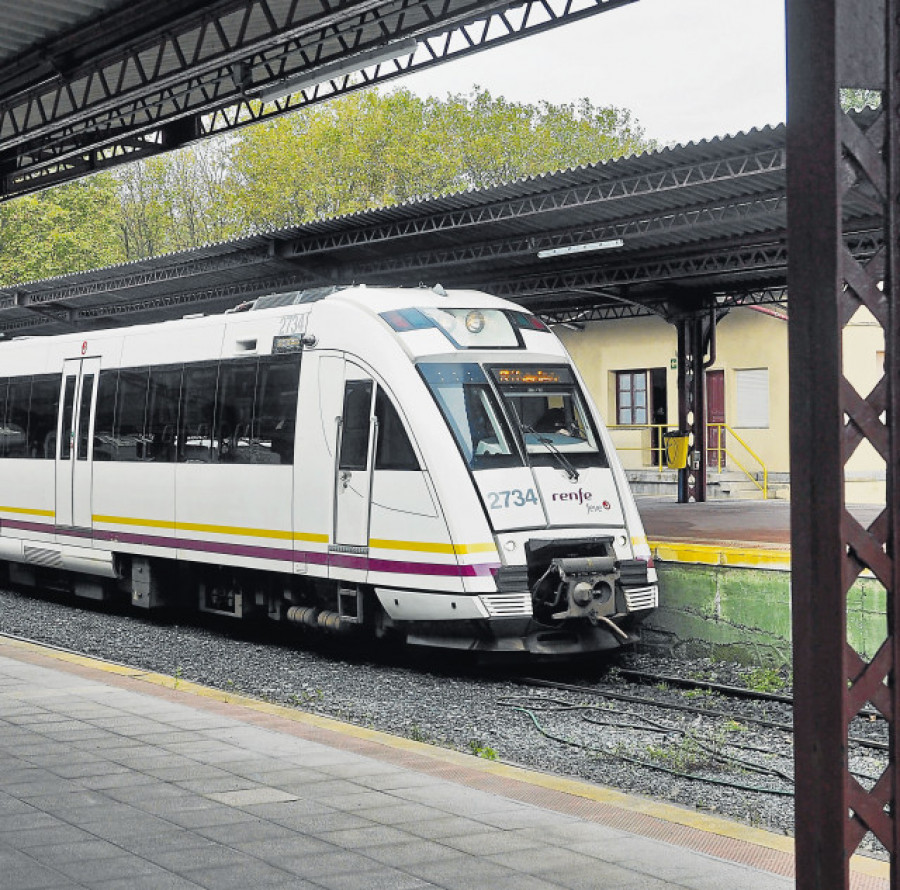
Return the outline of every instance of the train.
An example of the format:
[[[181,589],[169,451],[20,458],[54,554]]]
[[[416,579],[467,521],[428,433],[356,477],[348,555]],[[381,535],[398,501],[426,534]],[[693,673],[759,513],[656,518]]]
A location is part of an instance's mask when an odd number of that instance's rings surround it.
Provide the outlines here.
[[[552,658],[616,650],[637,641],[641,621],[658,605],[658,579],[638,510],[607,430],[562,342],[540,318],[516,304],[477,291],[356,285],[269,294],[219,314],[47,337],[16,337],[0,341],[0,578],[19,587],[62,589],[89,600],[127,599],[138,610],[188,608],[235,618],[254,618],[438,649]]]

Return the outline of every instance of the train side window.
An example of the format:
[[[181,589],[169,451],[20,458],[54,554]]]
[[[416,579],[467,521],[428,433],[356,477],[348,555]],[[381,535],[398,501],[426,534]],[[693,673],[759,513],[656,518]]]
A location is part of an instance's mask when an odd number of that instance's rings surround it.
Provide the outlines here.
[[[41,459],[55,459],[60,382],[60,375],[37,375],[32,380],[28,430],[28,449],[30,457]]]
[[[98,389],[95,416],[93,460],[111,461],[115,459],[116,452],[114,434],[114,421],[118,380],[118,369],[105,369],[100,371],[98,382]]]
[[[345,383],[342,417],[341,443],[339,461],[339,470],[365,470],[367,465],[373,384],[373,380],[350,380]]]
[[[260,359],[251,440],[251,457],[253,463],[292,464],[294,459],[295,431],[299,384],[300,354],[294,354]]]
[[[7,394],[9,381],[6,379],[0,379],[0,458],[7,456],[8,444],[8,439],[12,431],[7,425],[6,418],[6,412]]]
[[[180,420],[180,433],[178,437],[178,460],[182,462],[201,462],[208,463],[214,460],[212,448],[212,438],[218,376],[218,363],[199,363],[186,365],[184,371],[182,390]]]
[[[79,409],[77,434],[75,440],[75,459],[80,460],[87,460],[89,447],[90,410],[92,401],[95,375],[87,374],[82,376],[82,385]]]
[[[176,436],[182,375],[182,367],[178,366],[151,366],[150,373],[146,424],[145,429],[145,459],[156,462],[174,462],[176,458]]]
[[[213,453],[220,462],[235,462],[246,463],[255,462],[251,436],[256,389],[258,361],[254,358],[250,360],[242,359],[224,362],[220,366],[218,393],[215,415],[215,434],[213,442]]]
[[[115,447],[115,461],[136,461],[145,459],[145,439],[144,435],[149,375],[149,367],[123,369],[119,371],[114,431]]]
[[[419,464],[405,428],[395,406],[387,394],[379,387],[376,394],[375,415],[378,422],[375,468],[383,470],[420,470]]]
[[[6,431],[6,447],[5,456],[9,458],[25,458],[29,456],[28,441],[29,411],[32,381],[30,377],[10,378],[6,408],[6,418],[4,424]]]
[[[60,455],[60,460],[69,460],[71,455],[74,433],[72,426],[74,411],[74,402],[77,377],[68,375],[65,379],[65,387],[63,396],[61,424],[60,429],[61,442]]]

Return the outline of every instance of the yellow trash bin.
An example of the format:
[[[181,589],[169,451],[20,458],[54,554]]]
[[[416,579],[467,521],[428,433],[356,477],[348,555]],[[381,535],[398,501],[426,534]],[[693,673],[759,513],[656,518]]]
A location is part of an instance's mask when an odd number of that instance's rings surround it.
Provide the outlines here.
[[[672,431],[664,434],[664,438],[666,455],[666,464],[669,469],[683,469],[687,466],[689,447],[689,436],[686,432],[680,431]]]

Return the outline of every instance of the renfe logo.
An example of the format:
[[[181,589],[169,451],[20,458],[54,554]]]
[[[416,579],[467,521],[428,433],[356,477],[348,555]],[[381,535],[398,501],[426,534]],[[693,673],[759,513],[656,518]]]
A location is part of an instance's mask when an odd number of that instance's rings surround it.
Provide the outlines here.
[[[580,487],[578,491],[562,492],[554,492],[552,495],[552,501],[575,501],[580,504],[591,500],[593,496],[590,491],[583,491]]]

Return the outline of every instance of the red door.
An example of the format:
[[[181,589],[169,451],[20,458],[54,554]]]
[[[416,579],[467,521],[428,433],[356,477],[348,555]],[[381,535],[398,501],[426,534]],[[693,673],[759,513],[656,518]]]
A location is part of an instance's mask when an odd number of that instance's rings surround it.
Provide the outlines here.
[[[724,428],[713,425],[726,423],[725,409],[724,370],[707,371],[706,380],[706,395],[707,403],[706,420],[708,425],[707,434],[707,466],[724,469],[725,464],[725,437]]]

